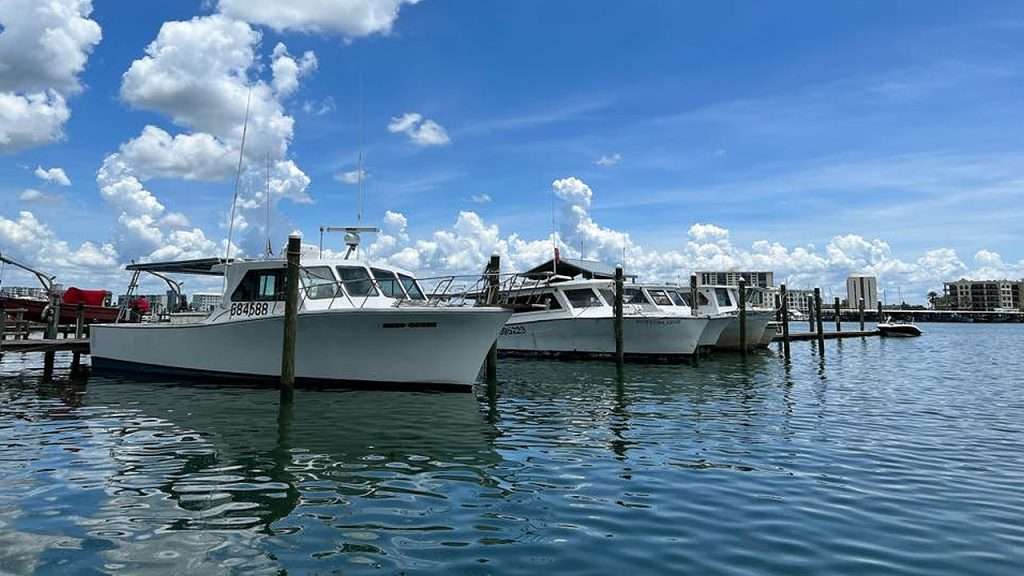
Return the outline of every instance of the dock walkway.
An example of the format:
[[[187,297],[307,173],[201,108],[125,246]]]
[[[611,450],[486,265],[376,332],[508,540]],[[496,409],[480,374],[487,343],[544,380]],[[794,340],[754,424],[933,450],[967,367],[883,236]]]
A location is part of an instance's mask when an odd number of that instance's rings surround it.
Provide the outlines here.
[[[822,337],[826,340],[860,337],[868,337],[879,336],[882,334],[877,330],[860,331],[824,332]],[[790,341],[805,341],[816,340],[819,335],[815,332],[801,332],[797,333],[790,333],[789,336]],[[781,342],[783,338],[782,334],[778,334],[773,338],[773,342]]]

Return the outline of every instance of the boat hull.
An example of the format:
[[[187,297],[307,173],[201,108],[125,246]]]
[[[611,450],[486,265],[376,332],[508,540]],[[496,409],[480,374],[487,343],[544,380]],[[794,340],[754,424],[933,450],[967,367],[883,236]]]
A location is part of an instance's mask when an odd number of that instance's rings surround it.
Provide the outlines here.
[[[878,328],[881,336],[890,337],[916,337],[921,336],[922,332],[917,326],[911,325],[889,325],[879,324]]]
[[[746,311],[746,345],[748,349],[759,347],[763,335],[769,323],[773,318],[773,313],[766,311]],[[715,347],[720,350],[740,350],[739,318],[735,317],[723,331]]]
[[[395,308],[391,309],[346,309],[306,313],[301,311],[297,318],[295,377],[300,381],[468,388],[475,382],[486,353],[510,314],[500,309]],[[280,374],[283,331],[283,316],[193,324],[109,324],[92,326],[91,349],[94,367],[100,370],[126,370],[150,373],[255,379],[277,378]]]
[[[726,316],[722,317],[716,317],[710,318],[707,326],[701,335],[699,342],[699,346],[704,347],[711,347],[716,345],[721,336],[724,331],[734,319],[732,316]]]
[[[525,354],[554,354],[596,356],[615,354],[614,319],[610,317],[586,318],[577,317],[518,322],[511,322],[502,329],[497,348],[503,352]],[[623,319],[624,354],[635,357],[659,357],[690,356],[696,351],[701,335],[708,323],[708,318],[676,317],[627,317]]]

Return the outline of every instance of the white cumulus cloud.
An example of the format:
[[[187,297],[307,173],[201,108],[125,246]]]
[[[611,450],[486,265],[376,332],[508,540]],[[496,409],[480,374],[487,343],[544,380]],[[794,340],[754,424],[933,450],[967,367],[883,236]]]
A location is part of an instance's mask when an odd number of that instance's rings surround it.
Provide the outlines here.
[[[393,117],[387,128],[391,133],[405,133],[414,144],[425,147],[430,146],[442,146],[450,143],[450,139],[445,128],[433,120],[424,118],[420,113],[410,112],[398,117]]]
[[[45,144],[64,138],[63,127],[71,115],[65,99],[81,91],[79,77],[93,49],[101,40],[101,27],[89,17],[93,9],[90,0],[0,0],[0,152],[11,152]]]
[[[45,169],[38,165],[34,172],[35,176],[46,182],[54,183],[63,186],[71,186],[71,181],[62,168],[57,167]]]
[[[249,0],[220,0],[218,4],[220,10],[229,16],[255,24],[264,25],[279,31],[293,30],[298,31],[336,34],[350,39],[377,34],[389,34],[403,4],[415,4],[420,0],[290,0],[286,2],[264,2]]]

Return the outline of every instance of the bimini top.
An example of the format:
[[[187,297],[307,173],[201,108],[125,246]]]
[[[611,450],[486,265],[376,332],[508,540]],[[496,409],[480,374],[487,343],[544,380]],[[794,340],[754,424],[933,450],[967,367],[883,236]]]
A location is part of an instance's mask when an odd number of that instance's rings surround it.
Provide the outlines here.
[[[165,274],[186,274],[224,276],[223,264],[235,262],[235,259],[228,259],[212,257],[187,260],[143,263],[134,263],[127,266],[126,271],[132,271],[153,272]]]
[[[556,263],[553,258],[522,273],[523,276],[533,279],[538,278],[543,278],[549,275],[556,274],[562,276],[575,277],[580,276],[584,279],[614,279],[615,268],[602,262],[567,258],[560,258]],[[624,274],[625,279],[635,282],[636,274]]]

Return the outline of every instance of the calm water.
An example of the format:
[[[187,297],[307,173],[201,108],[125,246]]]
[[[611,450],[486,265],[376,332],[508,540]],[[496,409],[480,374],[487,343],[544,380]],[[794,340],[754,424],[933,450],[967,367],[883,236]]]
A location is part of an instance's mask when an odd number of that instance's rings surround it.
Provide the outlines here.
[[[627,366],[621,384],[609,363],[503,360],[496,396],[480,385],[475,395],[299,390],[293,408],[281,410],[274,390],[91,377],[42,383],[37,359],[7,354],[0,370],[0,573],[456,573],[479,574],[597,573],[846,574],[1018,574],[1024,560],[1024,326],[925,324],[921,339],[829,342],[823,367],[810,343],[795,343],[792,367],[786,370],[774,349],[743,362],[724,355],[697,366]]]

